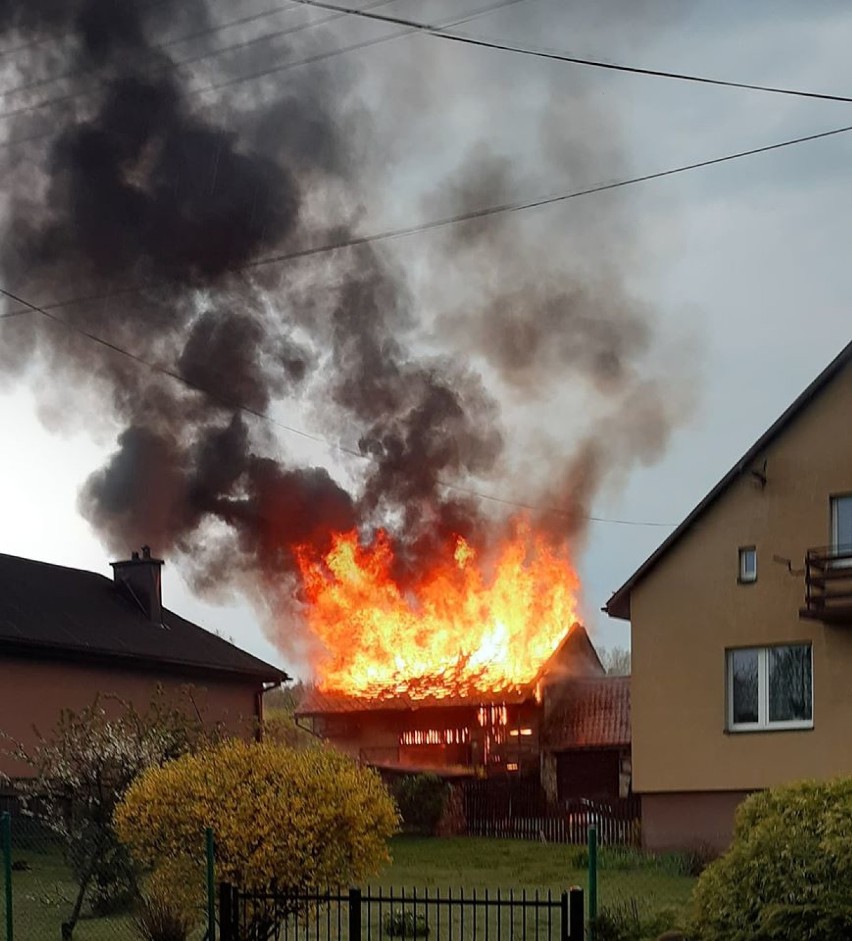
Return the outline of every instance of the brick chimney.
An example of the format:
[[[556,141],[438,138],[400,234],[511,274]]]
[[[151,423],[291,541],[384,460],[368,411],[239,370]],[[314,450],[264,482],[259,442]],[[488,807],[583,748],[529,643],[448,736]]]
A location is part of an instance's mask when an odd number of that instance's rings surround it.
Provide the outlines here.
[[[131,559],[112,563],[115,583],[123,588],[138,605],[152,623],[162,625],[161,569],[164,562],[151,556],[150,546],[142,546],[141,553],[133,551]]]

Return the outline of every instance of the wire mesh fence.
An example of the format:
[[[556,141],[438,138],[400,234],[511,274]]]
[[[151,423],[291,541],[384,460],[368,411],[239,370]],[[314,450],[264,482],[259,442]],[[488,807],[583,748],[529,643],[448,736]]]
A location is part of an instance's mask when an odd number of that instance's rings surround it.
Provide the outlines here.
[[[146,876],[142,875],[131,884],[127,879],[110,879],[85,873],[70,851],[44,823],[25,815],[4,813],[0,827],[7,834],[2,847],[2,890],[0,894],[0,941],[134,941],[145,941]],[[205,842],[200,841],[197,871],[189,876],[196,884],[198,903],[188,916],[191,926],[189,941],[203,941],[207,936],[207,859]],[[83,880],[87,886],[81,893]]]
[[[690,900],[698,873],[705,862],[688,853],[648,854],[631,847],[601,847],[594,876],[596,900],[595,909],[602,937],[652,938],[674,929],[682,928],[688,919]],[[592,873],[590,868],[589,876],[591,884]]]
[[[422,937],[451,939],[562,938],[564,887],[577,884],[585,889],[586,919],[601,918],[602,936],[653,937],[682,923],[697,873],[707,860],[700,854],[649,855],[632,846],[540,847],[560,856],[559,873],[525,872],[522,857],[509,852],[505,841],[493,841],[495,853],[507,854],[518,863],[508,875],[487,864],[475,875],[445,859],[444,841],[436,839],[421,851],[418,867],[405,869],[404,881],[382,890],[363,886],[358,890],[358,936],[364,938]],[[142,875],[135,893],[120,892],[120,880],[109,889],[90,882],[70,936],[62,927],[72,920],[80,889],[80,873],[67,847],[40,820],[18,813],[4,821],[5,840],[0,845],[0,941],[61,941],[69,936],[80,941],[149,939],[139,922],[146,898],[151,899],[151,882]],[[305,941],[348,941],[355,938],[349,889],[333,897],[302,899],[297,910],[278,920],[271,938]],[[185,878],[196,901],[187,941],[204,941],[218,911],[211,831],[201,840]],[[265,901],[241,894],[241,917]],[[471,840],[495,867],[498,861],[481,846],[492,841]],[[244,923],[236,939],[255,938]],[[423,879],[423,889],[410,888],[417,878]],[[221,924],[212,936],[224,941]],[[436,888],[455,879],[455,888]]]

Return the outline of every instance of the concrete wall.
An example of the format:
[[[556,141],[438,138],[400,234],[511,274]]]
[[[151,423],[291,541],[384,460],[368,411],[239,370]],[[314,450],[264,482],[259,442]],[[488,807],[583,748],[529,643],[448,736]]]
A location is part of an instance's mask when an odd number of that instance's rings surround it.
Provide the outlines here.
[[[29,749],[37,742],[37,731],[49,736],[64,708],[79,710],[92,704],[96,695],[117,696],[143,710],[150,704],[158,684],[183,707],[187,702],[180,694],[181,687],[192,686],[193,698],[205,720],[211,723],[223,722],[235,734],[253,735],[257,694],[262,686],[254,681],[228,682],[220,680],[191,679],[77,663],[16,658],[0,655],[0,732]],[[12,777],[21,777],[31,773],[29,768],[11,759],[0,742],[0,771]]]
[[[792,560],[794,570],[802,568],[806,549],[830,543],[829,496],[852,492],[852,369],[848,368],[806,408],[757,461],[767,460],[765,488],[748,473],[742,475],[633,591],[631,599],[633,675],[632,708],[634,789],[648,802],[650,837],[668,832],[661,822],[662,792],[681,795],[671,808],[686,806],[682,795],[749,791],[804,777],[823,777],[852,772],[852,626],[828,626],[798,616],[804,601],[804,578],[772,560],[775,555]],[[727,732],[726,727],[726,648],[810,640],[813,646],[814,729],[802,731]],[[738,584],[738,547],[756,545],[759,575],[755,584]],[[720,796],[710,817],[730,813],[733,798]],[[670,819],[686,824],[691,814],[678,812]]]

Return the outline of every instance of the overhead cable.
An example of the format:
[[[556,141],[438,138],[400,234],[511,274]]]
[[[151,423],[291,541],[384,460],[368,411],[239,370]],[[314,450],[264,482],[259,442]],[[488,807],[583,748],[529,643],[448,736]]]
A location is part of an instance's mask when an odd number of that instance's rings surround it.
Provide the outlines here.
[[[323,445],[327,449],[353,456],[363,460],[376,460],[375,455],[333,442],[324,437],[281,422],[265,412],[231,400],[188,379],[181,373],[140,356],[96,334],[60,317],[46,308],[31,302],[19,295],[0,287],[0,294],[57,324],[82,336],[92,342],[139,365],[170,379],[208,398],[223,408],[248,414],[287,432]],[[602,523],[636,526],[672,528],[674,524],[651,521],[641,521],[609,518],[579,513],[563,508],[538,505],[510,500],[446,481],[438,480],[438,486],[484,500],[522,509]]]

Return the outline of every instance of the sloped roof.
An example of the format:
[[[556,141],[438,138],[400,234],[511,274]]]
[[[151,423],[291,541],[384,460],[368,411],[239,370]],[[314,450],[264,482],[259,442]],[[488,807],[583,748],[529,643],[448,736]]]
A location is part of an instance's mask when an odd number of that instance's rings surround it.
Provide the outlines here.
[[[534,699],[534,689],[530,687],[519,687],[499,692],[479,692],[470,696],[456,696],[415,698],[406,694],[370,698],[353,696],[334,691],[323,691],[316,687],[307,687],[296,712],[297,716],[363,713],[368,712],[398,712],[437,708],[470,708],[482,705],[503,705],[518,704]]]
[[[558,698],[545,721],[542,733],[542,746],[551,751],[581,748],[629,746],[631,741],[630,677],[604,677],[568,679],[558,687]]]
[[[666,554],[689,530],[696,521],[725,493],[729,486],[741,476],[754,468],[755,463],[769,445],[782,433],[852,360],[852,342],[850,342],[742,457],[652,554],[609,599],[603,609],[611,617],[630,620],[630,594],[639,581],[645,577]]]
[[[518,704],[535,699],[537,682],[560,681],[567,676],[603,674],[603,667],[585,628],[577,622],[570,627],[565,636],[532,683],[500,691],[441,697],[417,697],[407,694],[379,697],[357,697],[333,691],[325,691],[313,686],[307,687],[296,712],[297,716],[324,715],[384,711],[407,711],[429,708],[471,707],[481,705]]]
[[[165,608],[162,613],[162,625],[152,623],[133,600],[109,578],[91,572],[0,554],[0,652],[15,652],[32,656],[96,659],[168,669],[173,672],[230,674],[279,683],[289,678],[284,672]]]

